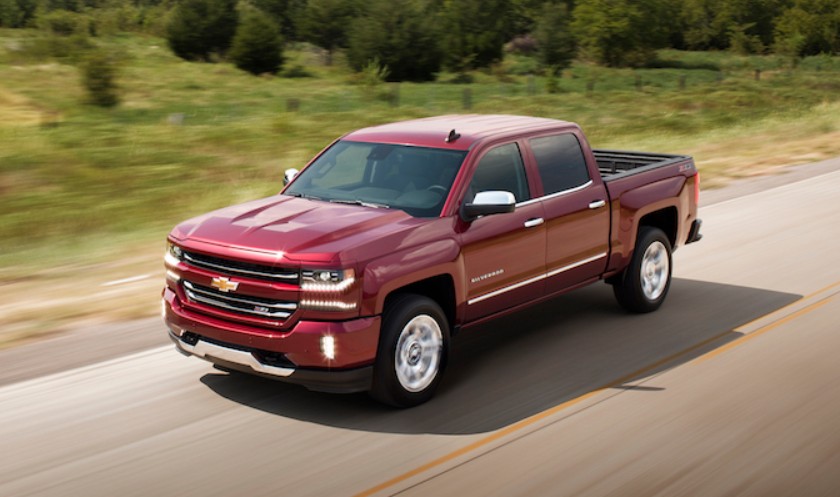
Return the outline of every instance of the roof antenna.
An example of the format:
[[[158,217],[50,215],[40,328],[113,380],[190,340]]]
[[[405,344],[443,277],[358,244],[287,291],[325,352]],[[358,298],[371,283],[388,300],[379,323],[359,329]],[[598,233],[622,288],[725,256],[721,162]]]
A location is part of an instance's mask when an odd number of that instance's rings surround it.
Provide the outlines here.
[[[449,134],[447,138],[445,140],[446,143],[450,143],[453,142],[462,136],[458,133],[456,133],[455,129],[452,129]]]

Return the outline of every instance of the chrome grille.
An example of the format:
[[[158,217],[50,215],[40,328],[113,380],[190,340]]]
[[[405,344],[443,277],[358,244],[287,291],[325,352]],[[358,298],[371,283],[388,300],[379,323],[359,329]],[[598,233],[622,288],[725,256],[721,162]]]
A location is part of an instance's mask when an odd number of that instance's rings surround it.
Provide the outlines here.
[[[229,311],[251,316],[275,319],[287,319],[297,307],[297,303],[280,301],[251,296],[232,295],[210,288],[198,285],[187,281],[183,281],[186,294],[190,301]]]
[[[223,272],[227,274],[277,282],[278,281],[297,284],[299,279],[299,274],[297,270],[286,268],[279,268],[219,258],[193,252],[188,252],[184,251],[182,256],[184,262],[194,266],[206,269]]]

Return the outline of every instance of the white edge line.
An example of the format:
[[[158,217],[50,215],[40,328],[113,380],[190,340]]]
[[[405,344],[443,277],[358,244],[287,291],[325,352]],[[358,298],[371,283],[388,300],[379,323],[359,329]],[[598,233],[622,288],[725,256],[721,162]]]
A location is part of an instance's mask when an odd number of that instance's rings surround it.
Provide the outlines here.
[[[42,383],[47,383],[71,376],[81,374],[98,369],[158,354],[162,352],[174,349],[176,345],[172,344],[149,349],[131,354],[118,357],[104,361],[72,369],[46,375],[10,384],[0,387],[0,395],[20,389],[24,389]],[[172,356],[181,357],[178,353]]]
[[[150,276],[149,274],[141,275],[118,280],[116,280],[104,283],[100,286],[105,287],[126,283],[143,280],[149,278]]]
[[[840,170],[838,170],[806,178],[782,185],[777,186],[763,190],[732,198],[706,205],[701,205],[699,209],[707,209],[715,207],[748,198],[754,196],[788,188],[807,182],[814,180],[823,179],[827,176],[838,174],[840,174]],[[702,188],[701,190],[701,197],[702,195]]]

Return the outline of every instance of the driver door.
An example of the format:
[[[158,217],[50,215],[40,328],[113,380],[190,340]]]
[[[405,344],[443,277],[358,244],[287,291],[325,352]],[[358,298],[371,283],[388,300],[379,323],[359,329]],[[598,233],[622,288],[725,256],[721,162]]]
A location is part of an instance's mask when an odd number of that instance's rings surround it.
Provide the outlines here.
[[[462,247],[466,272],[467,306],[466,315],[467,321],[473,321],[510,308],[542,296],[544,289],[546,246],[543,206],[539,201],[531,201],[531,187],[517,141],[489,148],[479,159],[463,201],[470,203],[476,194],[483,191],[508,191],[514,195],[517,203],[514,212],[490,215],[473,220],[462,234]]]

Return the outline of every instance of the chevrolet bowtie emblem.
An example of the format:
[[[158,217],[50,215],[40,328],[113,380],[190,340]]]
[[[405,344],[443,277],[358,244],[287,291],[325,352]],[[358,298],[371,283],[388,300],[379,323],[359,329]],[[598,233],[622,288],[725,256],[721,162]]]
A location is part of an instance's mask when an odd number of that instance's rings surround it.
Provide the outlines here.
[[[218,288],[221,292],[225,292],[234,291],[238,288],[239,282],[231,282],[228,278],[222,277],[217,277],[212,279],[212,286]]]

